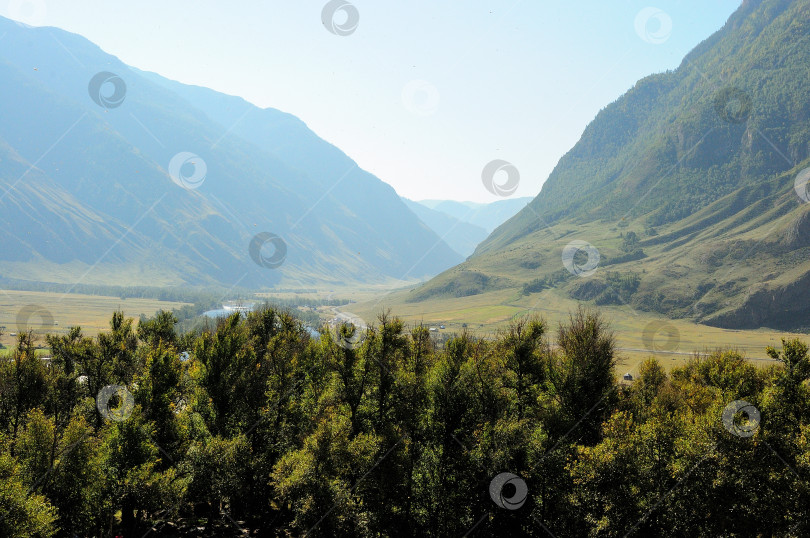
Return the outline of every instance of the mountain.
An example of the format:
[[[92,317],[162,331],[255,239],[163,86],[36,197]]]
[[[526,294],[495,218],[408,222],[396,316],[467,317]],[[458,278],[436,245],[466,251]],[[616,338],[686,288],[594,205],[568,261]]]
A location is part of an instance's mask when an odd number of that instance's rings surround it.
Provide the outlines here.
[[[214,284],[265,287],[281,283],[300,284],[413,280],[438,273],[463,259],[409,210],[389,185],[363,170],[337,148],[318,137],[295,117],[273,109],[260,109],[239,98],[180,84],[131,68],[80,36],[52,28],[31,28],[0,17],[0,78],[0,222],[3,226],[0,272],[4,277],[42,281],[132,284]]]
[[[432,209],[418,202],[403,198],[403,202],[412,211],[456,252],[465,257],[470,255],[481,241],[486,238],[491,230],[466,222],[439,210]]]
[[[483,228],[489,233],[524,208],[533,198],[527,197],[520,198],[510,198],[489,203],[461,202],[449,200],[424,200],[417,202],[424,206],[444,213],[462,221]]]
[[[417,202],[403,198],[404,203],[426,224],[441,237],[457,252],[466,257],[473,253],[478,244],[484,239],[498,226],[523,209],[532,198],[521,198],[501,200],[490,203],[460,202],[449,200],[424,200]]]
[[[526,208],[494,230],[469,260],[414,290],[408,301],[416,302],[433,297],[459,297],[507,289],[539,301],[549,292],[571,300],[620,305],[727,328],[786,328],[810,326],[810,220],[807,188],[810,147],[810,0],[746,0],[721,29],[690,52],[676,70],[647,77],[597,114],[574,147],[561,159],[534,200]]]

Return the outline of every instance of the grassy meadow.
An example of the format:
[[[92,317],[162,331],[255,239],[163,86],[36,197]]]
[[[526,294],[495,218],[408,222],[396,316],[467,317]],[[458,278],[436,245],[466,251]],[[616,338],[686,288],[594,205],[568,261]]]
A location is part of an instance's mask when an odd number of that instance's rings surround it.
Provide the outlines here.
[[[551,289],[525,296],[515,289],[504,289],[467,297],[453,298],[444,297],[415,302],[406,302],[411,291],[407,289],[389,290],[377,287],[360,288],[343,287],[332,289],[257,294],[256,300],[340,298],[351,302],[340,307],[320,306],[316,310],[324,322],[340,311],[356,314],[368,322],[374,322],[379,314],[388,309],[410,326],[421,324],[437,327],[439,333],[459,333],[465,329],[477,336],[488,337],[505,327],[515,318],[527,315],[539,315],[554,329],[576,308],[577,302],[566,297],[560,291]],[[729,330],[697,324],[687,320],[666,320],[653,313],[637,311],[628,306],[604,306],[599,308],[615,332],[620,353],[617,375],[636,372],[642,360],[653,354],[667,369],[683,364],[693,353],[728,348],[739,350],[755,365],[770,364],[765,352],[766,345],[778,346],[782,337],[806,338],[806,335],[766,329],[750,330]],[[52,334],[64,334],[70,326],[81,326],[85,334],[92,336],[107,328],[112,311],[122,309],[127,317],[151,316],[160,309],[168,310],[181,307],[189,303],[151,299],[25,291],[0,290],[0,326],[5,326],[0,342],[6,349],[0,349],[2,355],[17,339],[10,334],[17,332],[16,318],[19,309],[29,304],[47,309],[53,317],[55,325],[46,329]],[[42,332],[40,317],[35,313],[29,323]]]
[[[54,334],[65,334],[70,326],[80,326],[86,335],[93,336],[102,330],[108,329],[112,313],[117,310],[122,310],[127,317],[137,318],[142,314],[151,316],[160,309],[168,310],[181,307],[188,303],[164,301],[152,299],[132,298],[122,299],[118,297],[26,291],[0,290],[0,326],[5,326],[0,342],[6,348],[16,343],[16,338],[10,334],[18,332],[17,317],[20,310],[29,305],[47,310],[53,318],[55,325],[46,328],[42,326],[42,317],[34,313],[29,320],[30,326],[38,332],[46,332]]]
[[[634,373],[641,361],[653,354],[668,369],[682,364],[695,352],[713,351],[718,348],[732,348],[740,351],[755,365],[771,363],[764,350],[768,346],[779,346],[782,338],[795,337],[807,339],[807,335],[765,329],[749,330],[730,330],[697,324],[688,320],[666,320],[657,314],[638,311],[628,306],[601,306],[600,310],[615,332],[620,355],[617,374]],[[542,317],[553,330],[577,308],[577,302],[566,297],[559,291],[551,289],[525,296],[513,289],[505,289],[462,298],[440,298],[411,303],[405,302],[410,291],[401,291],[341,308],[368,320],[374,320],[379,312],[389,308],[409,325],[424,324],[437,327],[446,326],[438,332],[459,332],[465,329],[478,336],[488,336],[505,327],[516,317],[535,314]]]

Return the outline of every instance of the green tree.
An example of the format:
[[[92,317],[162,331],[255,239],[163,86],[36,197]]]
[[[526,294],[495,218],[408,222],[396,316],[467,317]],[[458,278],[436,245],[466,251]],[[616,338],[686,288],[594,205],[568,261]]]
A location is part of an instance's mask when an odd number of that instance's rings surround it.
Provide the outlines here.
[[[0,361],[0,422],[5,430],[10,432],[11,440],[10,450],[13,456],[15,449],[15,441],[19,431],[23,425],[26,414],[31,410],[44,404],[49,393],[49,387],[50,377],[42,360],[36,357],[33,332],[19,332],[16,347],[9,362],[5,360]]]
[[[126,533],[143,532],[148,517],[160,511],[176,509],[181,498],[183,484],[177,480],[177,470],[173,467],[161,472],[162,455],[159,448],[153,441],[156,434],[154,426],[144,421],[139,407],[136,407],[132,416],[123,421],[107,422],[101,433],[101,455],[100,464],[104,472],[105,494],[113,503],[113,509],[121,509],[121,528]]]
[[[515,391],[517,417],[519,421],[526,416],[529,409],[536,407],[538,393],[545,379],[545,351],[543,339],[546,331],[546,324],[540,319],[522,319],[512,323],[506,331],[502,333],[499,340],[501,345],[497,351],[503,354],[507,370],[513,374],[505,385]]]
[[[599,440],[599,427],[614,405],[617,392],[615,377],[615,339],[599,313],[580,307],[576,313],[570,315],[568,323],[560,325],[557,337],[558,352],[552,354],[549,369],[549,380],[559,411],[554,421],[554,436],[561,436],[569,432],[585,445],[592,445]]]
[[[175,332],[175,326],[178,321],[174,314],[171,312],[160,310],[154,317],[149,319],[142,317],[138,324],[137,333],[137,337],[151,346],[155,347],[161,342],[168,346],[176,346],[177,342],[177,336]],[[128,327],[121,324],[121,329],[125,331]],[[121,334],[125,334],[129,335],[127,331]]]
[[[57,531],[57,514],[55,508],[49,504],[44,496],[36,494],[31,494],[20,475],[19,469],[13,458],[5,453],[0,453],[0,535],[11,538],[49,538],[55,535]]]

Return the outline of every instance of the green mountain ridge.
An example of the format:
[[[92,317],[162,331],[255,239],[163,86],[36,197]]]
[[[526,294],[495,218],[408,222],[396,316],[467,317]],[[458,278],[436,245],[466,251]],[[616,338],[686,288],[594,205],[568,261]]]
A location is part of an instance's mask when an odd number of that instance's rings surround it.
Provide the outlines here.
[[[542,300],[542,293],[553,292],[598,304],[629,304],[632,308],[729,328],[789,328],[810,326],[810,257],[810,233],[805,202],[794,189],[794,179],[810,162],[810,106],[805,93],[810,79],[810,2],[806,0],[745,1],[723,28],[691,51],[676,70],[647,77],[597,114],[576,145],[558,163],[538,195],[526,208],[494,230],[466,262],[441,274],[412,293],[409,302],[444,296],[466,296],[509,287]],[[601,256],[594,274],[578,277],[565,269],[562,252],[574,240],[589,243]],[[586,250],[581,250],[573,264],[584,267]]]

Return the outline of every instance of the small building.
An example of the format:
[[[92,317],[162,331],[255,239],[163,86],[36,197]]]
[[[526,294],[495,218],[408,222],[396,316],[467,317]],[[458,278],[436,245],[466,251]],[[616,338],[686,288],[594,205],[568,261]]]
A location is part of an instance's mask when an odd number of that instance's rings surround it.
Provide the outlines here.
[[[627,374],[624,374],[623,379],[625,381],[633,381],[633,375],[629,373],[625,373]]]
[[[438,332],[438,329],[435,327],[430,327],[429,330],[431,332]]]

